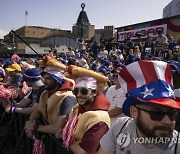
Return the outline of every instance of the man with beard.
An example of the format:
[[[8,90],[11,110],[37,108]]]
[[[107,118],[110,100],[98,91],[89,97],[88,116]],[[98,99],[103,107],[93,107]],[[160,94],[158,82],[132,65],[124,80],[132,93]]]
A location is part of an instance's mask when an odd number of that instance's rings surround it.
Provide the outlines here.
[[[165,154],[180,153],[180,148],[179,144],[180,139],[179,134],[175,129],[175,123],[177,111],[175,110],[180,109],[180,102],[174,99],[174,93],[172,81],[171,67],[168,63],[161,61],[146,61],[142,60],[128,65],[121,70],[119,74],[119,81],[127,98],[126,99],[122,107],[123,113],[130,117],[120,117],[117,121],[105,135],[101,141],[101,147],[98,152],[98,154],[138,154],[154,154],[163,153]]]
[[[36,131],[46,133],[55,134],[59,128],[63,128],[67,119],[68,116],[72,108],[77,102],[75,97],[72,92],[74,85],[71,81],[64,77],[64,76],[61,69],[49,66],[47,66],[43,71],[41,75],[42,75],[44,84],[45,91],[41,94],[38,106],[36,110],[34,110],[29,119],[30,120],[26,122],[25,129],[26,133],[28,137],[32,137],[32,132]],[[46,125],[38,124],[37,122],[38,118],[42,115],[44,120],[46,121]]]
[[[76,67],[75,69],[78,73],[79,76],[76,76],[76,83],[74,91],[73,91],[77,99],[78,104],[74,106],[72,111],[69,117],[70,117],[69,120],[66,125],[62,132],[62,136],[63,142],[66,148],[68,148],[75,154],[87,154],[85,153],[94,154],[98,149],[100,140],[104,134],[108,131],[110,124],[110,119],[108,114],[108,110],[110,105],[110,103],[103,93],[98,93],[97,90],[97,82],[107,82],[107,77],[93,71],[84,69],[85,68]],[[59,137],[61,131],[57,131],[56,137]],[[72,76],[74,71],[75,70],[72,70]]]

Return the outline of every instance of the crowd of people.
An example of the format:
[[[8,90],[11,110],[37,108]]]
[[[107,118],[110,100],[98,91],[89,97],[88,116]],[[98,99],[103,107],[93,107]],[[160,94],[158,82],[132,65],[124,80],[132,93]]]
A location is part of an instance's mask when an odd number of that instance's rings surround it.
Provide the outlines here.
[[[1,58],[0,77],[0,106],[7,114],[13,113],[30,115],[24,127],[26,133],[29,138],[41,140],[43,134],[50,134],[57,138],[67,153],[82,154],[109,154],[120,153],[124,154],[131,153],[180,153],[180,144],[179,128],[180,124],[179,110],[180,108],[180,43],[173,41],[172,37],[168,38],[160,32],[154,42],[150,35],[144,43],[139,35],[138,41],[134,42],[128,37],[124,42],[114,43],[101,42],[99,45],[96,41],[90,43],[86,43],[81,39],[77,39],[78,47],[76,50],[69,47],[69,52],[59,54],[53,51],[41,58],[35,57],[27,59],[14,54],[11,58]],[[148,139],[151,138],[150,142],[142,143],[142,139]],[[39,150],[34,145],[33,150]]]

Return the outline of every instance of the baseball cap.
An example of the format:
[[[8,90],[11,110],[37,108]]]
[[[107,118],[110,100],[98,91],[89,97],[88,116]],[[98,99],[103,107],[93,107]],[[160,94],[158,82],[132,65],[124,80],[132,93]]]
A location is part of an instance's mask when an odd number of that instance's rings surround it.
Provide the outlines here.
[[[6,68],[9,72],[16,71],[22,72],[21,71],[21,66],[19,64],[15,63],[16,64],[11,64],[10,66]]]

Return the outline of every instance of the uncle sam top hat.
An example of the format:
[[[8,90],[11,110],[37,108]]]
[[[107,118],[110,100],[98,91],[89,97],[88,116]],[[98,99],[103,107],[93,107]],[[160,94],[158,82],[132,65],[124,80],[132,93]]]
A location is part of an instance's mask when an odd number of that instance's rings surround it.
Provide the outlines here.
[[[119,74],[119,81],[123,90],[126,95],[126,99],[122,107],[123,113],[126,115],[130,116],[130,110],[129,110],[131,106],[142,103],[153,103],[166,106],[177,109],[180,109],[180,102],[175,101],[174,96],[174,90],[172,80],[172,76],[171,67],[168,63],[161,61],[146,60],[142,60],[128,65],[121,70]]]

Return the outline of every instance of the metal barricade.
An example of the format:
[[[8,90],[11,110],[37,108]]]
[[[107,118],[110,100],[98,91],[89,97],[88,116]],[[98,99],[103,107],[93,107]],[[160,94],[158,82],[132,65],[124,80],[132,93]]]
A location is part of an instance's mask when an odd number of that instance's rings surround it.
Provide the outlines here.
[[[25,122],[27,121],[28,117],[27,115],[17,114],[13,114],[3,113],[3,119],[0,119],[1,120],[0,131],[1,129],[1,128],[5,127],[7,128],[3,130],[4,132],[4,134],[1,139],[0,144],[0,153],[3,154],[30,154],[32,153],[33,145],[33,140],[27,137],[24,130]],[[63,147],[61,142],[52,135],[48,134],[42,134],[46,137],[43,140],[45,147],[45,154],[73,154],[69,151],[68,151]]]

